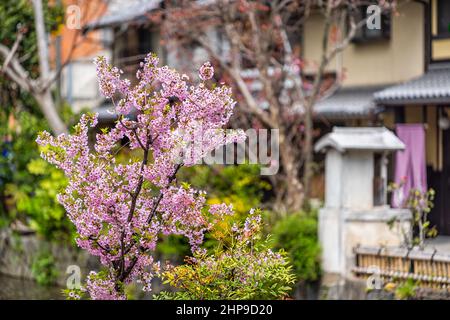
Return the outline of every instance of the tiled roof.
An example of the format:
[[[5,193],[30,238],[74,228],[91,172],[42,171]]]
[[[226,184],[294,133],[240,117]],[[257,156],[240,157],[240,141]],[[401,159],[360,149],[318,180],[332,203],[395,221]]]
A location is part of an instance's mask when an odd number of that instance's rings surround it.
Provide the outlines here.
[[[375,112],[376,106],[373,101],[373,94],[384,87],[376,86],[378,87],[363,87],[345,88],[341,89],[329,97],[317,103],[314,108],[315,113],[318,115],[333,119],[340,118],[361,118],[366,117]]]
[[[429,71],[423,75],[417,78],[398,85],[394,85],[375,93],[374,98],[376,103],[387,105],[410,104],[433,103],[450,103],[450,67],[446,66],[447,67],[431,67]]]
[[[340,152],[344,152],[347,150],[369,150],[380,151],[389,150],[393,151],[398,150],[403,150],[405,147],[404,143],[392,132],[384,127],[334,127],[332,132],[325,135],[315,144],[314,149],[316,152],[330,148],[334,148]]]

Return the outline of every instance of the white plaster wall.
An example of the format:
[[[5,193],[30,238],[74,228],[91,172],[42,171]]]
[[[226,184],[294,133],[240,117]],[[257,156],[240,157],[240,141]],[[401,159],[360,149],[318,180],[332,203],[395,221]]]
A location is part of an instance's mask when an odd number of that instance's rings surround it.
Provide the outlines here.
[[[322,251],[322,269],[328,273],[341,273],[341,260],[342,255],[341,242],[341,234],[340,209],[334,209],[322,208],[319,212],[319,239]]]
[[[361,209],[368,209],[373,207],[373,183],[374,167],[373,152],[369,151],[355,151],[347,151],[343,156],[342,185],[342,207],[346,208]]]
[[[104,100],[100,93],[97,78],[95,65],[93,64],[94,57],[85,58],[71,61],[62,71],[61,78],[61,93],[63,98],[69,101],[74,111],[78,112],[85,108],[90,109],[97,107],[99,103]],[[98,55],[102,55],[109,59],[111,58],[111,53],[108,49],[96,54]]]
[[[325,206],[328,208],[340,208],[341,206],[342,177],[342,154],[334,149],[329,149],[326,156],[325,171]]]

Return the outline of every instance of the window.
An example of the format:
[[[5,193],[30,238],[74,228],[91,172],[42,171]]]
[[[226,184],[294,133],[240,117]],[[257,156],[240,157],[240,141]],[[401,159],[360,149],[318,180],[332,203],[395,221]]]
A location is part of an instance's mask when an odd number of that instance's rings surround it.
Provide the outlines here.
[[[438,37],[450,37],[450,1],[448,0],[438,0],[437,17],[437,27]]]
[[[139,66],[139,64],[149,52],[156,52],[158,49],[154,47],[155,43],[155,34],[152,29],[145,26],[137,26],[135,27],[129,27],[125,30],[119,29],[115,29],[114,40],[114,45],[113,49],[114,53],[114,64],[124,71],[124,77],[135,80],[134,76]]]
[[[367,24],[357,30],[356,34],[352,41],[354,43],[363,43],[380,40],[386,40],[390,39],[391,31],[391,20],[390,13],[382,13],[380,17],[381,21],[381,29],[369,29]],[[367,14],[368,5],[364,5],[357,8],[353,14],[357,23],[367,18],[374,13]]]
[[[450,0],[432,0],[428,6],[429,18],[429,23],[426,24],[428,34],[427,41],[427,53],[429,57],[429,64],[435,63],[446,62],[450,62],[450,52],[449,48],[450,44]]]
[[[149,28],[141,27],[137,29],[138,45],[138,54],[141,55],[145,55],[149,53],[150,52],[155,52],[155,48],[153,46],[153,41],[154,33]]]

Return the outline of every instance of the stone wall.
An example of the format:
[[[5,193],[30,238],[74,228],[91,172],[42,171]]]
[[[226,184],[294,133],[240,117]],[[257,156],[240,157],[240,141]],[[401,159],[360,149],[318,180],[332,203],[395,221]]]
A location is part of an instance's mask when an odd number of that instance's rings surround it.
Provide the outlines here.
[[[97,259],[91,256],[86,252],[74,247],[70,244],[64,244],[49,242],[35,234],[20,234],[14,233],[9,229],[0,229],[0,273],[10,276],[26,279],[34,279],[31,268],[34,261],[43,253],[49,253],[54,257],[55,263],[55,267],[58,272],[57,285],[65,286],[68,275],[66,272],[68,266],[73,265],[79,266],[81,270],[81,279],[85,278],[89,271],[98,269],[99,263]]]

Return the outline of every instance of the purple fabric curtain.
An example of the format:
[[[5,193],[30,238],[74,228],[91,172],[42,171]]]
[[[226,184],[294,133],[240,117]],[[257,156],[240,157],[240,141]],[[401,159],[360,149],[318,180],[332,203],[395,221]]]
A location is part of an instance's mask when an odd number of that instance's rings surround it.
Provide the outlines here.
[[[426,163],[426,159],[425,130],[423,124],[396,124],[396,133],[399,138],[405,145],[405,150],[401,151],[397,151],[396,155],[395,172],[395,183],[398,185],[402,184],[402,187],[397,190],[393,195],[392,202],[393,207],[401,207],[408,196],[411,189],[418,189],[422,191],[427,190]]]

